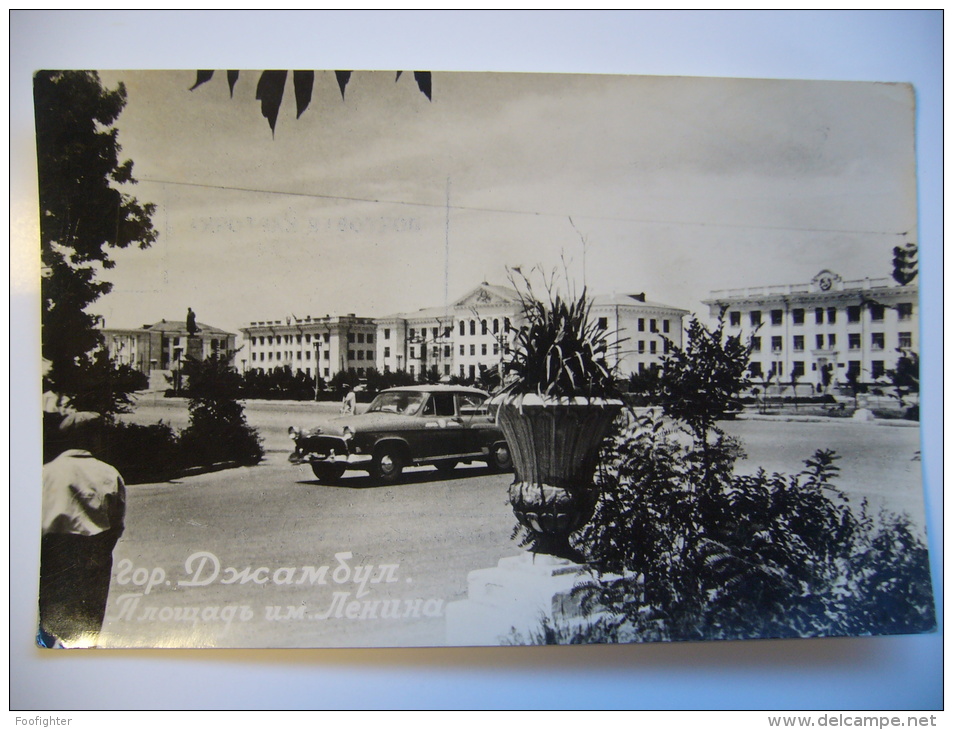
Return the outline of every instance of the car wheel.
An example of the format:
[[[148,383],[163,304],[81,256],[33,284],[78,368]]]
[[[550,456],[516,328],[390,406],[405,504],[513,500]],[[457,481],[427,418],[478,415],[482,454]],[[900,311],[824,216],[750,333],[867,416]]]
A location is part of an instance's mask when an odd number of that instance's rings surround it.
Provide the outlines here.
[[[512,458],[508,446],[505,442],[500,442],[495,444],[491,447],[490,454],[489,466],[496,471],[508,471],[512,469]]]
[[[449,460],[435,463],[436,468],[442,473],[447,474],[451,473],[457,465],[457,460]]]
[[[326,464],[312,463],[311,467],[315,477],[320,481],[324,483],[329,483],[337,481],[343,476],[345,469],[344,465],[334,464]]]
[[[393,447],[385,446],[376,452],[373,459],[371,472],[373,477],[379,481],[387,483],[391,483],[397,481],[401,475],[404,465],[404,458],[398,449]]]

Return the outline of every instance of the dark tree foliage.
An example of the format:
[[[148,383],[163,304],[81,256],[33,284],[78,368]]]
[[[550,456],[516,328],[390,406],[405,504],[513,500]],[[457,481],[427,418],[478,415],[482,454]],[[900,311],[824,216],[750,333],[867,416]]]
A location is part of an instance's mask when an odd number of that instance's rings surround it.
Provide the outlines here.
[[[599,477],[602,493],[595,516],[580,538],[597,574],[603,576],[578,592],[605,641],[641,641],[848,635],[930,631],[935,622],[927,549],[906,516],[883,514],[875,522],[863,506],[851,508],[845,495],[833,485],[839,470],[833,452],[818,449],[799,474],[734,474],[734,464],[741,454],[739,443],[718,435],[705,451],[677,436],[679,431],[648,412],[620,428],[605,446]],[[537,639],[547,641],[545,626]],[[625,575],[622,580],[605,574]]]
[[[241,394],[242,377],[231,365],[231,352],[200,360],[186,358],[183,368],[189,400],[190,425],[180,434],[180,444],[188,464],[208,464],[217,462],[232,461],[245,465],[257,464],[264,456],[262,441],[256,430],[247,424],[242,404],[237,401]]]
[[[723,312],[714,329],[710,329],[692,317],[686,331],[686,344],[682,349],[669,342],[669,352],[663,359],[659,391],[665,414],[686,423],[698,441],[706,443],[709,431],[716,430],[716,422],[736,406],[740,392],[751,385],[747,376],[752,343],[743,343],[739,336],[725,336]]]
[[[288,74],[288,70],[268,70],[262,72],[257,83],[255,99],[260,102],[262,116],[266,118],[274,134],[278,115],[284,95]],[[291,72],[296,104],[296,115],[299,119],[311,102],[315,76],[315,71],[300,70]],[[414,78],[420,91],[432,101],[432,80],[430,72],[414,72]],[[334,71],[336,83],[344,100],[346,88],[351,79],[352,71]],[[211,80],[215,74],[213,70],[198,70],[195,83],[190,87],[190,91]],[[231,96],[235,85],[239,76],[239,70],[229,70],[226,75]],[[399,80],[402,72],[398,71],[395,78],[395,82]]]
[[[114,125],[126,102],[126,91],[121,83],[116,90],[105,90],[96,73],[76,71],[53,72],[43,71],[34,76],[42,268],[42,353],[52,364],[49,376],[54,390],[75,399],[85,387],[87,370],[95,366],[91,352],[102,344],[97,317],[86,312],[87,307],[112,288],[110,284],[98,278],[97,268],[110,269],[114,264],[108,250],[136,245],[145,249],[157,239],[151,220],[155,207],[151,204],[141,204],[133,197],[120,191],[117,186],[134,182],[131,160],[119,161],[118,131]]]

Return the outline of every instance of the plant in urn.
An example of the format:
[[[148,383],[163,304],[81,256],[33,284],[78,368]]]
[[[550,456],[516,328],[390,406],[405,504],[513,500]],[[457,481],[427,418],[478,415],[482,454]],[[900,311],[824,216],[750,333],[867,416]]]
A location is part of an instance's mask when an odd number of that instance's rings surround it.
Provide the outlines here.
[[[504,366],[505,386],[492,400],[497,409],[497,417],[513,456],[515,480],[509,489],[509,498],[519,524],[528,532],[526,543],[532,552],[547,554],[582,563],[585,558],[570,544],[570,535],[591,519],[599,493],[593,479],[600,447],[622,405],[612,369],[606,364],[610,333],[590,318],[592,304],[585,289],[579,297],[562,297],[548,284],[545,301],[536,297],[528,279],[521,275],[522,328],[517,329]]]

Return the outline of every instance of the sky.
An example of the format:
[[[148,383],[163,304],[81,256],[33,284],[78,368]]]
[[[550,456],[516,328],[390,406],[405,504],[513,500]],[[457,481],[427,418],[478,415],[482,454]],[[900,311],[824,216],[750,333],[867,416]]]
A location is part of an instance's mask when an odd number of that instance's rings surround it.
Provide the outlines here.
[[[342,100],[332,71],[317,72],[311,106],[296,120],[290,81],[273,135],[254,98],[258,72],[242,71],[231,98],[223,70],[194,91],[195,71],[100,72],[107,88],[125,83],[129,101],[117,123],[123,158],[134,160],[135,197],[158,206],[153,220],[160,237],[151,249],[116,251],[116,268],[104,273],[115,289],[91,307],[111,327],[134,327],[164,319],[183,319],[190,305],[202,322],[234,332],[254,320],[353,313],[371,317],[447,304],[484,282],[506,284],[508,267],[553,271],[596,294],[646,292],[647,298],[708,315],[701,302],[715,289],[805,282],[826,267],[849,279],[890,276],[892,246],[916,238],[913,90],[904,84],[603,75],[434,73],[432,102],[417,90],[411,73],[354,72]]]

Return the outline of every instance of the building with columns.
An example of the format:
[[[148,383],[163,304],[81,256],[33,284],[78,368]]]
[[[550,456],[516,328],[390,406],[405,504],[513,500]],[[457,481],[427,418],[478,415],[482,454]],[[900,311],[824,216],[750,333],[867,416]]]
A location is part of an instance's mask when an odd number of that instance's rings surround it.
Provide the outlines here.
[[[368,369],[376,368],[376,329],[374,319],[349,314],[341,316],[305,317],[288,316],[283,320],[256,321],[241,329],[246,346],[238,357],[241,372],[259,368],[267,373],[286,366],[294,372],[301,371],[311,377],[330,378],[340,371],[352,371],[363,376]]]
[[[436,368],[440,377],[454,375],[465,378],[476,378],[482,369],[490,369],[502,362],[505,349],[511,344],[516,330],[522,325],[521,305],[517,292],[511,288],[483,283],[446,307],[434,307],[377,318],[378,352],[378,370],[406,370],[415,375]],[[656,302],[648,301],[642,293],[598,296],[593,298],[591,317],[611,333],[610,341],[619,340],[607,353],[608,361],[624,377],[659,363],[667,349],[666,340],[682,345],[682,320],[687,311]]]
[[[848,380],[848,373],[854,371],[860,383],[872,383],[894,367],[902,351],[918,351],[918,286],[914,283],[900,287],[890,278],[846,280],[835,272],[824,269],[808,283],[712,291],[705,303],[713,320],[724,310],[726,333],[754,337],[750,371],[756,378],[773,371],[782,382],[791,382],[792,374],[802,382],[823,386],[825,372],[830,374],[830,384],[845,384]]]

